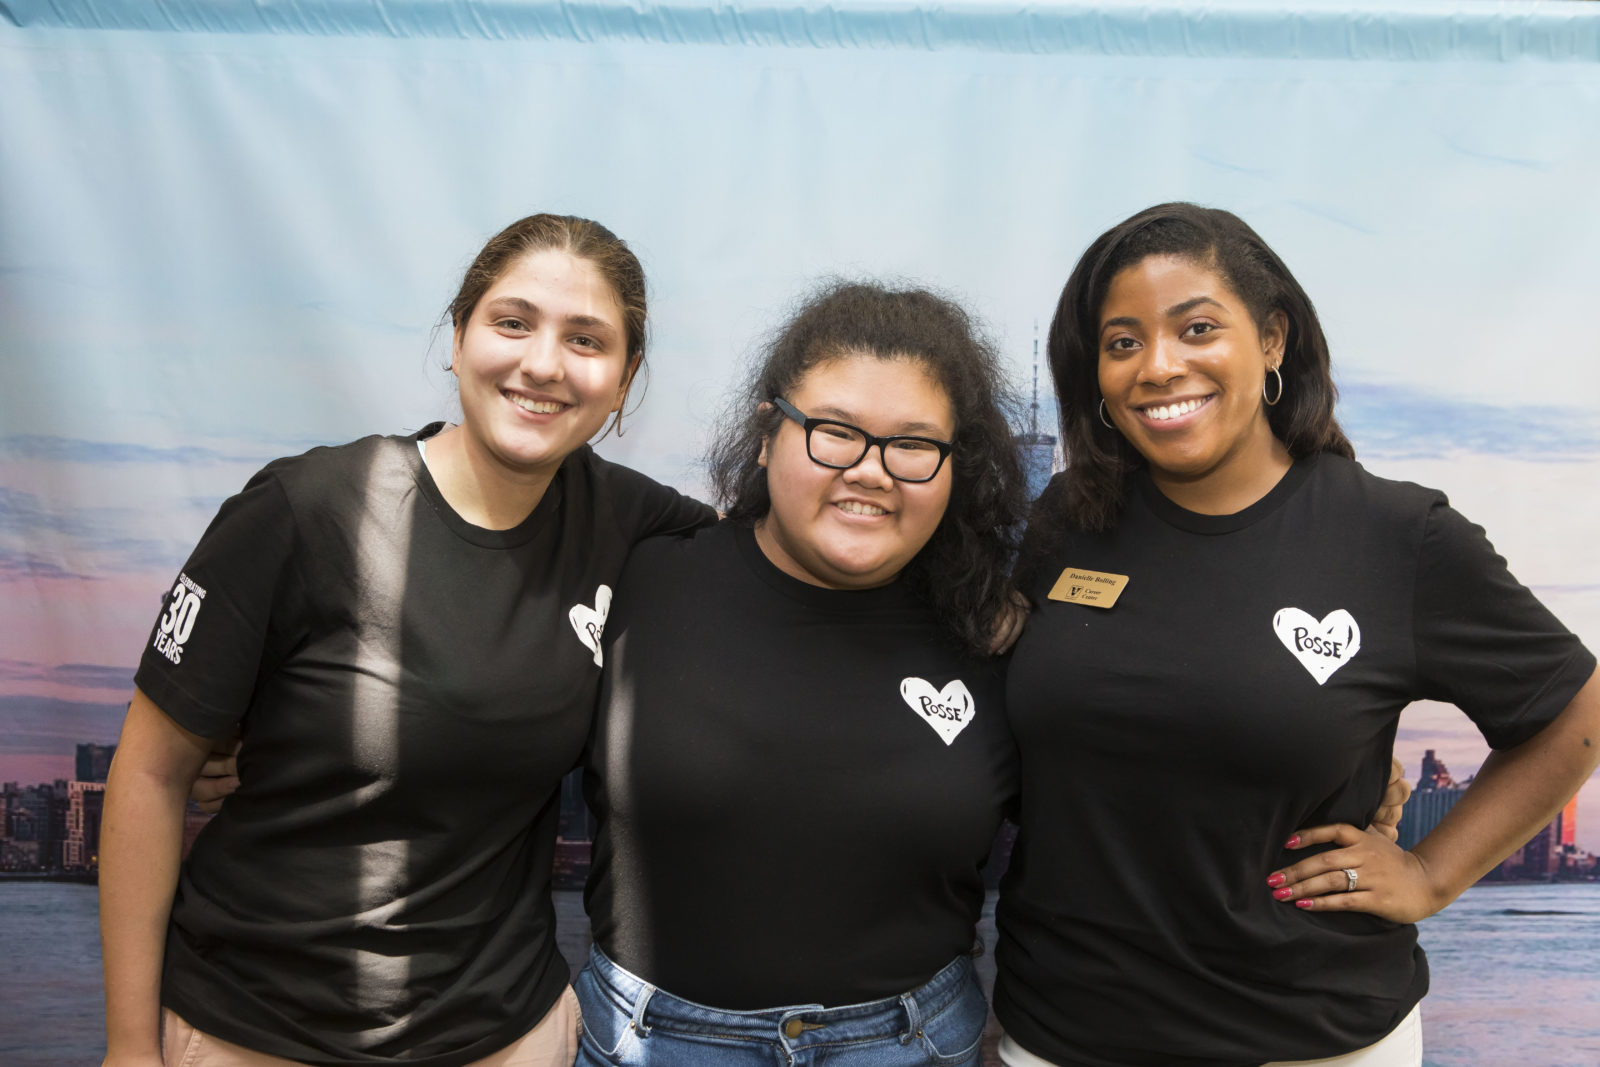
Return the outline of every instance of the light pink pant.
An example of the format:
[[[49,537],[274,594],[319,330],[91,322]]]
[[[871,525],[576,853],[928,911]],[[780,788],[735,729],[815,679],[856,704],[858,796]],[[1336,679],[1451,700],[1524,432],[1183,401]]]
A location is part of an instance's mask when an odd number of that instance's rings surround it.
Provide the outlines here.
[[[558,1002],[534,1028],[509,1046],[472,1063],[467,1067],[571,1067],[577,1050],[578,1013],[575,996],[569,985],[563,992]],[[166,1067],[302,1067],[298,1062],[250,1050],[197,1030],[169,1009],[163,1011],[162,1030],[163,1061]]]
[[[1322,1059],[1293,1061],[1275,1061],[1262,1067],[1421,1067],[1422,1041],[1419,1005],[1411,1011],[1391,1033],[1374,1044],[1347,1054]],[[1008,1067],[1056,1067],[1052,1063],[1023,1049],[1007,1036],[1002,1040],[999,1050],[1001,1062]]]

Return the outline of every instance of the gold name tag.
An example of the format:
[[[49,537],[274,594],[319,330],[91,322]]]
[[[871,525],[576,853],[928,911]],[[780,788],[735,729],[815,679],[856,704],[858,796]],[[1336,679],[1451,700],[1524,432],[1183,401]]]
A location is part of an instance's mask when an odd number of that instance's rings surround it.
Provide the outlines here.
[[[1069,567],[1064,570],[1048,594],[1050,600],[1081,604],[1106,609],[1114,605],[1129,580],[1128,576],[1078,569]]]

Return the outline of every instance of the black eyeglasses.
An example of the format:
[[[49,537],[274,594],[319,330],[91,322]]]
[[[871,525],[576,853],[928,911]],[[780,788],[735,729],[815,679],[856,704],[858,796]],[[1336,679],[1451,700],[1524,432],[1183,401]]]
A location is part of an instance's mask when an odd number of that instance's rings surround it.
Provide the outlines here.
[[[772,401],[785,416],[800,425],[805,430],[808,454],[811,460],[825,467],[842,470],[852,468],[861,462],[871,447],[878,446],[884,469],[894,480],[911,483],[927,482],[935,477],[953,448],[953,443],[932,438],[910,435],[875,436],[849,423],[809,417],[784,399],[775,396]]]

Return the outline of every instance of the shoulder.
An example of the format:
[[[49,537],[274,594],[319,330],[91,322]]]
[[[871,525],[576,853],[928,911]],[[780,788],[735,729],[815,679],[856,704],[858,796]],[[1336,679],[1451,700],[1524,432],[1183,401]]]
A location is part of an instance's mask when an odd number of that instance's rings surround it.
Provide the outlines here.
[[[314,447],[302,453],[272,461],[256,475],[256,479],[269,479],[278,482],[292,499],[343,499],[352,484],[369,485],[376,474],[401,473],[409,476],[420,462],[416,434],[405,436],[370,435],[345,444]]]
[[[1377,476],[1352,459],[1325,453],[1317,458],[1302,496],[1310,512],[1315,514],[1320,525],[1329,526],[1376,549],[1387,546],[1388,550],[1412,553],[1420,547],[1441,512],[1451,512],[1444,492],[1412,482]]]
[[[636,544],[629,554],[626,573],[630,575],[670,575],[723,570],[739,560],[738,540],[740,527],[725,518],[713,525],[682,532],[649,537]]]
[[[569,455],[562,463],[561,471],[567,496],[586,500],[596,507],[611,510],[627,505],[631,501],[657,493],[672,492],[653,479],[630,467],[602,458],[587,443]]]
[[[604,528],[615,530],[630,545],[656,534],[675,533],[716,521],[716,511],[641,472],[598,456],[589,445],[585,445],[569,456],[562,466],[563,493],[579,507],[588,510]]]
[[[1357,500],[1381,514],[1396,516],[1425,516],[1436,505],[1448,503],[1442,491],[1408,481],[1386,478],[1371,473],[1355,460],[1329,453],[1317,455],[1310,482],[1317,491]]]

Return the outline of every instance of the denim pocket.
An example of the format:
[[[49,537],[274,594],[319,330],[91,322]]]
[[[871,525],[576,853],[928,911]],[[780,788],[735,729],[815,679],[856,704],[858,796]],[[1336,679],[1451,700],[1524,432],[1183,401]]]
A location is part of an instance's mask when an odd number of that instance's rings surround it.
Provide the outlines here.
[[[608,992],[593,976],[587,966],[572,983],[581,1022],[578,1037],[579,1052],[574,1067],[596,1062],[616,1067],[623,1063],[631,1042],[638,1040],[632,1030],[630,1012],[616,1003]]]
[[[918,1037],[933,1067],[977,1067],[983,1033],[988,1019],[988,1005],[974,976],[969,975],[962,993],[937,1014],[923,1021]]]

